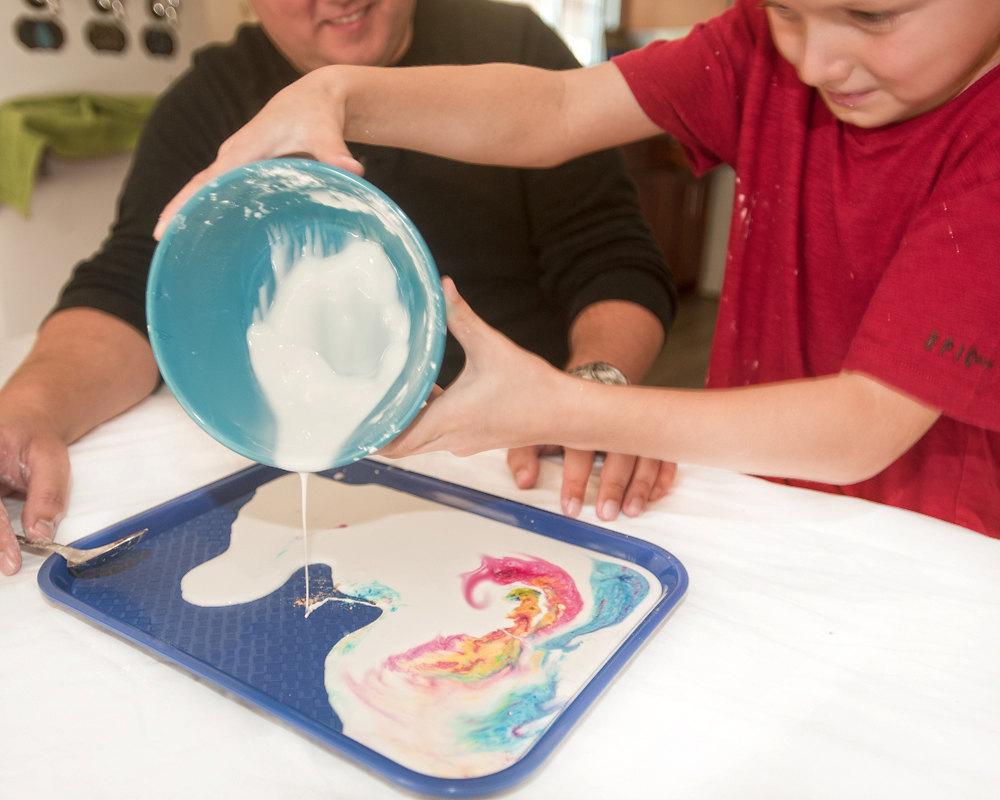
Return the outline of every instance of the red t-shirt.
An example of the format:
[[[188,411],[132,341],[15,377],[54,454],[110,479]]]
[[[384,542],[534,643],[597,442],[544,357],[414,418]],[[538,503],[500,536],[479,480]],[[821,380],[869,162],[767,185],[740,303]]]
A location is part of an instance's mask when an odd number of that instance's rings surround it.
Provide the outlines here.
[[[754,0],[738,0],[734,7],[677,42],[660,42],[614,59],[647,116],[684,145],[693,167],[700,172],[724,162],[733,166],[737,176],[727,266],[713,345],[708,386],[737,386],[858,370],[943,410],[940,419],[909,451],[874,478],[846,487],[794,482],[914,510],[1000,537],[1000,68],[995,68],[947,104],[913,119],[878,129],[862,129],[839,122],[773,47],[765,14]]]

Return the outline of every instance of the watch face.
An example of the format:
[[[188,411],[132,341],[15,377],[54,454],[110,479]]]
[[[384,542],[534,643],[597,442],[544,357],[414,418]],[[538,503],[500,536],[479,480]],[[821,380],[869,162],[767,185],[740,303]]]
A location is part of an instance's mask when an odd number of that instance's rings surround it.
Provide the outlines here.
[[[616,367],[606,362],[592,362],[575,367],[569,371],[572,375],[599,383],[611,385],[628,385],[628,381],[625,375]]]

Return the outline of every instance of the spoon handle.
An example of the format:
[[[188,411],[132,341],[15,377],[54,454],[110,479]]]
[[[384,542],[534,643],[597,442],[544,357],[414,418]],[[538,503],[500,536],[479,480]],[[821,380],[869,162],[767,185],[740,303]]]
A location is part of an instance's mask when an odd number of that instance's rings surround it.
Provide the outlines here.
[[[15,538],[21,545],[45,550],[51,552],[62,553],[64,546],[51,541],[43,540],[30,540],[22,534],[15,533]]]

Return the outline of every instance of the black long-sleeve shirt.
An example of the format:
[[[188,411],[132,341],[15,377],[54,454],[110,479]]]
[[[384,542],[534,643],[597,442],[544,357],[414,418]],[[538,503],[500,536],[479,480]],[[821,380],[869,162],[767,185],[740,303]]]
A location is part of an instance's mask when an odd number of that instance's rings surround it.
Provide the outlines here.
[[[528,170],[476,166],[396,149],[353,144],[352,152],[365,166],[365,177],[400,205],[424,237],[442,275],[450,275],[475,311],[514,341],[560,367],[568,359],[568,327],[579,312],[592,303],[612,299],[630,300],[651,310],[668,329],[674,313],[676,295],[673,280],[638,209],[634,188],[616,151],[597,153],[552,169]],[[151,234],[161,209],[194,174],[212,162],[221,143],[251,119],[273,95],[301,76],[257,26],[242,27],[232,43],[198,51],[189,70],[161,97],[145,128],[119,201],[118,217],[98,253],[77,266],[55,308],[93,307],[117,316],[146,334],[145,289],[155,243]],[[483,0],[417,0],[412,45],[398,66],[516,62],[558,70],[578,65],[560,38],[527,8]],[[459,373],[465,356],[450,336],[438,382],[447,384]]]

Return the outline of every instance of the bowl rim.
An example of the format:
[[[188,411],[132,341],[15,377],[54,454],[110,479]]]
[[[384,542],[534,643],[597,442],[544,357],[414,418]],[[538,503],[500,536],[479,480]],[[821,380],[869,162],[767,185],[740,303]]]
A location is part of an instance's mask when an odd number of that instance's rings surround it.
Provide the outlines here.
[[[146,285],[145,305],[147,334],[161,378],[186,413],[211,437],[231,450],[253,461],[282,469],[288,468],[275,463],[272,457],[262,458],[262,453],[212,426],[191,402],[170,365],[170,356],[164,357],[156,336],[157,303],[155,299],[155,290],[165,269],[166,253],[181,230],[178,226],[213,193],[253,171],[269,167],[298,168],[313,175],[317,173],[331,175],[380,200],[402,223],[402,230],[411,237],[418,253],[428,270],[428,312],[430,319],[423,341],[427,352],[426,361],[434,365],[415,386],[410,401],[405,405],[393,424],[372,439],[335,455],[335,461],[321,470],[332,469],[350,464],[372,454],[390,442],[407,428],[424,405],[441,369],[447,333],[446,310],[438,269],[430,250],[415,224],[394,200],[372,183],[350,172],[325,162],[299,157],[283,157],[248,162],[224,173],[199,189],[184,203],[167,226],[153,253]]]

